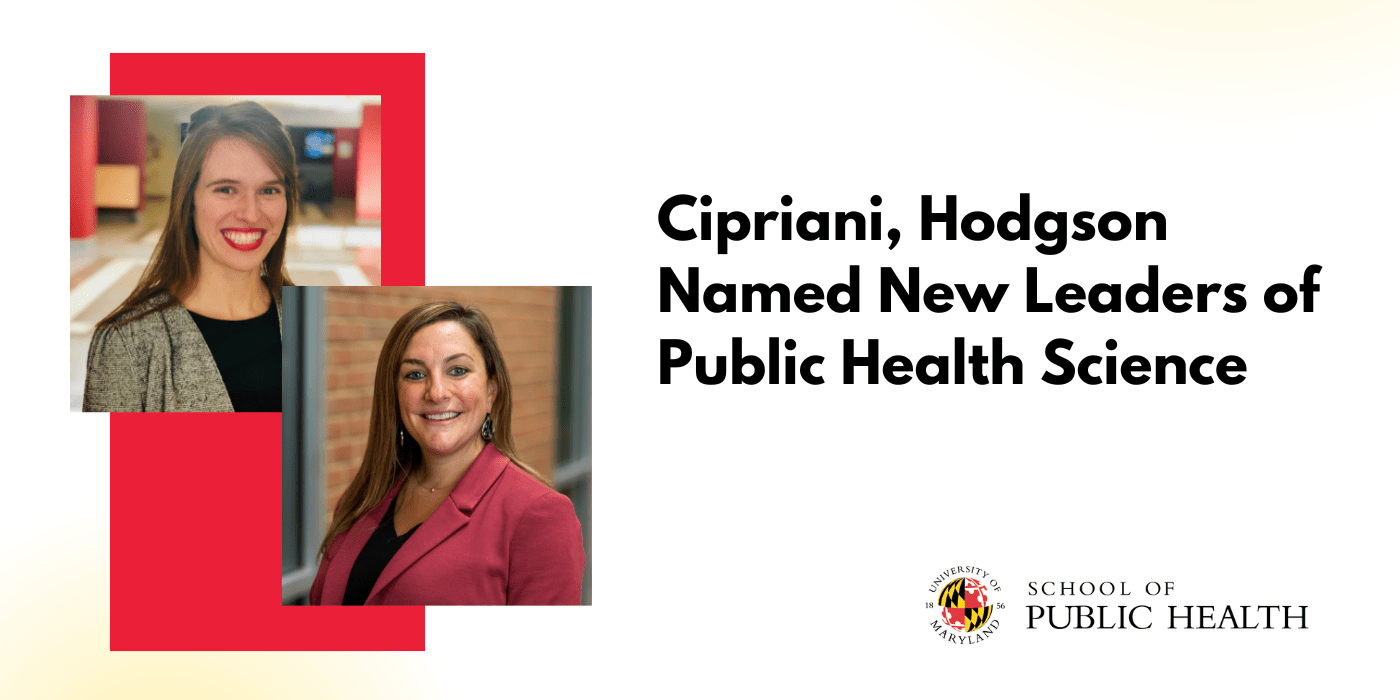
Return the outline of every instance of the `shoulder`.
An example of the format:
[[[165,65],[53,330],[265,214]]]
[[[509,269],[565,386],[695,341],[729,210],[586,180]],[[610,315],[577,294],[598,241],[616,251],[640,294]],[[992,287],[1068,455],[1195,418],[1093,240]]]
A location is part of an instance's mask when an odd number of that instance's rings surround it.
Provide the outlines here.
[[[562,505],[572,513],[572,503],[567,497],[545,485],[526,472],[512,461],[506,467],[496,488],[502,489],[504,495],[517,505],[526,508],[533,508]]]
[[[116,372],[123,375],[132,374],[126,370],[143,367],[155,358],[169,356],[178,344],[178,339],[194,325],[187,312],[178,304],[162,306],[169,303],[170,297],[167,293],[161,293],[130,308],[111,323],[94,329],[88,352],[88,370],[90,378],[96,373],[100,376],[104,372]]]
[[[540,482],[513,463],[508,463],[491,490],[491,510],[504,520],[508,531],[522,532],[540,527],[573,527],[578,523],[571,501],[565,496],[553,490]]]
[[[170,299],[169,294],[161,293],[127,310],[112,323],[95,329],[89,347],[84,392],[83,411],[100,412],[130,412],[152,410],[150,384],[152,365],[168,354],[170,331],[159,307]]]
[[[172,316],[187,312],[177,304],[172,305],[170,294],[162,291],[148,299],[133,306],[105,325],[94,330],[94,343],[98,338],[131,341],[167,334],[170,320]]]
[[[89,354],[90,361],[113,352],[130,352],[140,349],[152,335],[162,332],[165,324],[161,314],[155,310],[169,299],[168,294],[162,293],[138,304],[127,310],[106,324],[95,328]]]
[[[485,516],[504,524],[507,533],[517,526],[524,515],[541,512],[572,513],[572,505],[568,498],[550,489],[521,468],[489,442],[452,493],[463,512]]]
[[[515,536],[517,540],[538,537],[558,537],[579,529],[580,523],[569,498],[545,485],[512,463],[502,476],[500,485],[506,491],[508,507],[515,517]]]

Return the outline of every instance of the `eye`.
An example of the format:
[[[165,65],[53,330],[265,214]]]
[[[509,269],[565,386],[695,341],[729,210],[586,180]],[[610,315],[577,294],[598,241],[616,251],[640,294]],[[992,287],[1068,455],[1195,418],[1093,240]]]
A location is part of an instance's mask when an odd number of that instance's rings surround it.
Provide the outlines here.
[[[233,194],[233,187],[229,186],[222,186],[215,188],[215,193],[226,194]]]
[[[415,381],[423,379],[426,375],[421,371],[417,370],[414,370],[407,373],[404,378],[411,381]]]
[[[469,372],[466,368],[459,366],[453,368],[448,372],[452,376],[464,376]]]
[[[273,186],[268,186],[270,187],[265,187],[262,191],[263,194],[268,195],[281,195],[282,191],[281,187]]]

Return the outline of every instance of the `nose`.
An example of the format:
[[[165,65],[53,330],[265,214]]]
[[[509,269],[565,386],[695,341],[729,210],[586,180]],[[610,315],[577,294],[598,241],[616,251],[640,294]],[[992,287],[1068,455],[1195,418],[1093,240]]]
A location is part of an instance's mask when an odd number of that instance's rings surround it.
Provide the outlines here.
[[[424,396],[425,400],[431,403],[437,403],[446,400],[447,394],[445,385],[441,376],[433,372],[425,383],[425,392]]]
[[[250,223],[256,222],[259,216],[259,208],[258,195],[256,191],[243,193],[239,198],[236,204],[236,213],[242,221]]]

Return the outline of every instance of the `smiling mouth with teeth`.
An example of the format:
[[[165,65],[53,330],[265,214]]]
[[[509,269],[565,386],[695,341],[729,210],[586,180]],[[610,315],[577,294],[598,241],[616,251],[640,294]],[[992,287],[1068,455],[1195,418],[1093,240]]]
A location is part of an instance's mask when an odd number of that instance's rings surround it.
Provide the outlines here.
[[[449,413],[429,414],[425,414],[424,417],[429,420],[445,420],[453,418],[461,414],[458,412],[447,412]]]
[[[266,229],[222,229],[221,233],[227,242],[233,247],[239,250],[245,251],[257,249],[266,233]]]

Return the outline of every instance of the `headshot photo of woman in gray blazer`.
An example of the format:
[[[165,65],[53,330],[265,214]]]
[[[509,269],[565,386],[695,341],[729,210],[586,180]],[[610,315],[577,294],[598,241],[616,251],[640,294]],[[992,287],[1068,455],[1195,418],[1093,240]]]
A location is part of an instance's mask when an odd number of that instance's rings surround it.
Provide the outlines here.
[[[281,411],[281,287],[292,284],[285,270],[286,234],[297,207],[299,189],[294,148],[283,123],[256,102],[241,102],[233,105],[204,107],[193,114],[176,162],[168,217],[152,257],[134,291],[95,327],[87,361],[82,410],[98,412],[176,412]]]

